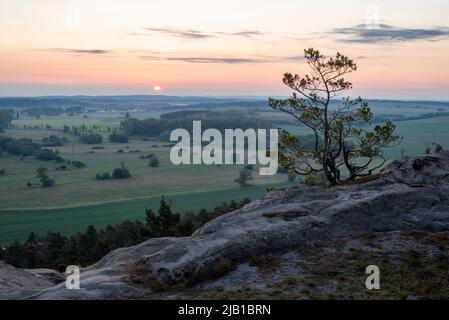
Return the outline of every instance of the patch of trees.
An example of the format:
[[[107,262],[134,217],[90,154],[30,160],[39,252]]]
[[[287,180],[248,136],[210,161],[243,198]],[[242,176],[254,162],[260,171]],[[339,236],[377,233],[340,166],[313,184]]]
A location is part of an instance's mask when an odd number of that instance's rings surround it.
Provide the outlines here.
[[[51,136],[42,138],[42,143],[40,144],[44,147],[56,147],[65,145],[68,141],[65,137],[61,138],[55,135],[49,135]]]
[[[245,130],[251,128],[267,128],[271,127],[269,123],[256,118],[247,117],[242,114],[238,114],[240,115],[218,112],[206,112],[207,116],[199,117],[197,116],[198,112],[196,111],[190,115],[189,111],[181,111],[182,114],[187,113],[187,116],[174,116],[169,114],[163,115],[166,117],[159,119],[155,119],[151,118],[143,120],[140,120],[132,118],[121,122],[121,127],[124,133],[129,136],[145,136],[158,137],[162,140],[168,140],[171,131],[178,128],[182,128],[192,132],[193,120],[202,120],[202,126],[203,130],[214,128],[222,132],[226,129],[235,129],[239,128]]]
[[[3,132],[5,128],[7,128],[11,122],[14,116],[14,110],[12,109],[2,109],[4,110],[0,110],[0,132]]]
[[[101,134],[91,133],[85,133],[81,135],[79,140],[80,140],[81,143],[90,144],[101,144],[103,141],[103,137]]]
[[[447,110],[445,109],[439,109],[438,112],[426,113],[421,114],[416,116],[394,115],[388,116],[389,115],[381,116],[373,116],[371,123],[384,123],[390,121],[396,122],[403,121],[409,121],[426,119],[449,116],[449,112],[444,112]]]
[[[81,106],[72,106],[74,107],[69,107],[65,109],[65,113],[70,116],[73,116],[78,115],[85,112],[85,108]]]
[[[39,167],[36,172],[36,176],[40,181],[43,187],[50,187],[54,185],[55,183],[56,182],[47,175],[48,169],[44,167]]]
[[[131,177],[131,175],[130,171],[126,168],[123,162],[121,162],[121,167],[117,168],[113,170],[112,174],[111,174],[107,172],[103,173],[97,173],[96,175],[96,179],[99,180],[119,179],[126,179]]]
[[[115,179],[126,179],[131,177],[131,174],[129,170],[125,167],[124,163],[121,163],[121,167],[119,168],[114,169],[112,173],[112,177]]]
[[[9,137],[0,136],[0,153],[3,151],[12,155],[23,156],[35,156],[36,160],[47,161],[55,161],[58,163],[65,163],[70,164],[79,169],[86,167],[85,163],[81,161],[71,160],[67,160],[61,157],[58,151],[53,150],[49,149],[42,149],[40,144],[35,143],[29,138],[25,138],[17,139]]]
[[[99,231],[93,226],[87,227],[86,231],[67,236],[49,230],[44,236],[39,236],[32,231],[25,242],[16,241],[0,249],[0,258],[7,263],[20,268],[47,268],[64,271],[67,265],[76,265],[87,266],[96,262],[109,252],[115,249],[135,245],[152,238],[171,236],[189,236],[196,230],[206,223],[219,216],[239,209],[249,202],[249,198],[238,202],[223,203],[212,210],[201,209],[197,212],[187,212],[183,214],[173,213],[170,204],[162,197],[157,214],[151,209],[145,209],[145,221],[128,221],[115,225],[109,225],[103,230]]]
[[[64,110],[61,108],[44,107],[40,108],[31,108],[23,110],[22,113],[23,113],[31,117],[39,118],[42,116],[58,116],[64,113]]]
[[[8,107],[9,108],[56,108],[77,106],[88,107],[91,103],[80,101],[80,99],[65,98],[35,97],[37,98],[15,97],[6,97],[4,98],[0,98],[0,108]]]
[[[433,143],[434,147],[434,153],[440,153],[444,151],[444,149],[443,145],[435,143]],[[432,152],[432,150],[430,146],[427,146],[426,151],[425,149],[425,154],[431,154]]]
[[[4,176],[6,174],[6,170],[3,168],[4,169],[0,169],[0,176]]]
[[[69,159],[68,163],[70,163],[75,167],[80,169],[83,168],[87,166],[84,162],[80,161],[76,161],[72,160],[71,162]]]
[[[107,180],[112,179],[112,177],[110,173],[108,172],[106,172],[102,174],[101,173],[97,173],[96,176],[96,180]]]
[[[22,113],[27,115],[31,117],[39,118],[42,116],[58,116],[65,113],[66,114],[70,116],[73,116],[78,115],[84,112],[85,108],[81,106],[74,106],[63,109],[65,108],[51,107],[38,107],[28,108],[23,110]]]
[[[115,143],[125,143],[129,142],[129,138],[125,134],[119,133],[113,133],[109,135],[109,141]]]
[[[153,157],[149,160],[149,167],[159,167],[159,159],[155,156]]]
[[[42,161],[51,161],[55,160],[56,162],[61,163],[65,162],[65,159],[60,156],[59,153],[59,152],[49,149],[43,149],[35,153],[35,158]]]
[[[238,183],[240,186],[244,187],[249,186],[249,185],[248,181],[253,180],[252,171],[252,169],[244,168],[239,171],[239,175],[238,176],[234,181]]]
[[[23,138],[17,139],[10,137],[0,136],[0,150],[10,154],[15,155],[30,156],[41,150],[41,146],[39,144],[35,143],[29,138]]]
[[[158,167],[160,163],[158,158],[157,157],[154,153],[149,153],[146,155],[142,155],[141,154],[140,159],[149,159],[149,164],[148,162],[149,167]]]

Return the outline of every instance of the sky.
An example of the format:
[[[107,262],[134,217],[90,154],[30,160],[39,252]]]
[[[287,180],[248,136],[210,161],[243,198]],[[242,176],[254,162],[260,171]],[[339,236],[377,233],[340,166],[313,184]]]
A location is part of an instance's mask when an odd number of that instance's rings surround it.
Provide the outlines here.
[[[449,0],[368,0],[327,0],[315,1],[293,0],[163,0],[0,0],[0,96],[161,94],[172,95],[238,95],[277,96],[290,94],[290,90],[282,84],[282,75],[286,72],[305,74],[308,66],[302,59],[305,48],[315,47],[328,57],[340,52],[352,58],[358,64],[358,71],[348,77],[354,84],[354,89],[348,94],[372,98],[449,100]]]

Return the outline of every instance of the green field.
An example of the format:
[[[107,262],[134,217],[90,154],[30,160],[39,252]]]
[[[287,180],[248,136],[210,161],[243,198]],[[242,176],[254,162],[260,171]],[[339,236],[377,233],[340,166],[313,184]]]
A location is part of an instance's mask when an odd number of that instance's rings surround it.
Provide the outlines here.
[[[427,146],[433,147],[434,142],[442,145],[447,149],[449,146],[449,117],[447,116],[405,121],[400,121],[396,122],[396,134],[404,138],[399,145],[392,148],[385,149],[385,154],[388,159],[397,159],[400,157],[402,148],[404,150],[404,154],[410,156],[415,156],[423,154]],[[303,135],[312,134],[307,128],[290,125],[283,125],[279,126],[294,134],[299,135]]]
[[[213,166],[200,165],[174,166],[169,159],[170,149],[165,141],[134,139],[125,144],[110,143],[106,140],[100,145],[103,149],[92,149],[93,145],[80,144],[76,136],[65,134],[60,130],[64,125],[75,126],[83,125],[100,127],[103,135],[107,137],[106,127],[117,127],[123,118],[123,112],[96,112],[88,115],[87,119],[80,117],[51,117],[39,119],[22,118],[13,122],[15,129],[7,130],[3,135],[18,138],[31,138],[37,142],[49,135],[65,136],[70,142],[58,149],[62,158],[86,162],[87,168],[77,169],[70,165],[66,171],[55,170],[58,164],[54,162],[39,161],[31,157],[22,158],[5,154],[0,155],[0,168],[6,169],[6,175],[0,177],[0,242],[9,242],[15,239],[24,239],[32,230],[41,234],[51,229],[66,234],[81,231],[91,223],[99,228],[128,219],[143,219],[145,206],[156,208],[162,194],[172,199],[174,208],[180,212],[202,208],[210,208],[219,204],[223,201],[240,200],[246,197],[255,199],[262,195],[266,187],[287,185],[287,177],[284,173],[273,176],[259,176],[257,165],[251,187],[239,187],[234,180],[242,166],[229,165]],[[403,149],[405,155],[418,155],[423,153],[427,146],[433,147],[433,143],[439,143],[447,148],[449,144],[449,116],[397,122],[397,134],[404,137],[402,143],[396,147],[386,150],[387,157],[391,159],[399,158]],[[266,112],[257,112],[258,117],[272,120],[275,126],[283,127],[294,134],[302,135],[310,134],[303,127],[286,124],[287,117],[278,113]],[[131,179],[98,181],[94,178],[97,173],[110,172],[121,165],[123,161],[132,174]],[[42,166],[48,167],[50,178],[55,179],[56,185],[51,188],[42,188],[36,176],[36,169]],[[150,168],[147,160],[139,157],[153,152],[160,160],[160,167]],[[130,113],[137,118],[159,117],[162,111]],[[23,129],[23,125],[35,127],[33,129]],[[50,125],[52,130],[45,129],[45,125]]]
[[[69,165],[66,171],[55,170],[59,164],[53,161],[40,161],[30,157],[11,156],[5,153],[0,156],[0,168],[6,169],[6,175],[0,178],[0,242],[8,242],[15,239],[25,239],[31,230],[42,234],[50,229],[67,234],[84,230],[87,225],[92,224],[100,228],[111,223],[118,223],[128,219],[143,218],[145,206],[156,208],[162,194],[173,200],[173,205],[176,210],[183,212],[204,207],[209,208],[218,205],[223,201],[240,200],[246,197],[255,199],[262,195],[267,186],[279,186],[287,184],[287,177],[284,173],[273,176],[259,176],[256,165],[253,175],[254,179],[249,187],[240,187],[234,180],[243,166],[229,165],[212,166],[200,165],[174,166],[169,159],[170,148],[166,146],[167,142],[132,139],[129,143],[123,144],[111,143],[106,140],[100,146],[105,149],[92,149],[96,146],[78,143],[78,138],[55,130],[31,129],[33,130],[9,129],[3,135],[18,138],[28,137],[38,142],[44,137],[53,134],[65,137],[71,141],[63,147],[57,147],[62,158],[86,162],[87,168],[79,169]],[[133,175],[130,179],[118,180],[95,180],[96,173],[110,172],[119,166],[122,160]],[[36,176],[36,169],[42,166],[48,168],[49,176],[56,181],[56,186],[49,188],[42,188]],[[139,157],[153,152],[160,161],[160,167],[152,168],[148,166],[148,160]],[[28,181],[32,186],[27,186]]]
[[[135,199],[69,208],[3,211],[0,212],[0,244],[8,243],[16,239],[24,240],[31,231],[43,234],[50,230],[57,231],[67,235],[83,230],[89,225],[93,225],[98,228],[102,228],[110,224],[118,223],[128,220],[144,219],[145,207],[157,209],[159,205],[160,195],[143,199]],[[238,200],[245,198],[256,199],[263,195],[267,186],[254,186],[243,188],[236,188],[227,190],[171,195],[167,197],[175,211],[182,212],[204,208],[210,209],[225,201]],[[276,188],[281,185],[271,185]]]
[[[63,115],[55,117],[49,116],[43,116],[39,118],[34,118],[22,116],[20,119],[15,119],[12,121],[12,125],[20,129],[24,126],[39,127],[43,129],[48,125],[53,129],[61,129],[65,126],[79,126],[85,124],[89,130],[95,125],[101,129],[106,130],[108,126],[112,129],[120,127],[120,122],[125,119],[125,112],[111,111],[98,111],[96,112],[86,114],[86,117],[82,116],[71,116]],[[137,119],[158,118],[167,111],[162,111],[154,110],[156,111],[141,112],[143,111],[135,112],[130,111],[130,116]]]
[[[105,149],[93,150],[91,145],[80,144],[76,141],[57,148],[63,158],[85,162],[88,166],[83,169],[77,169],[69,166],[68,170],[62,171],[55,170],[56,162],[39,161],[30,156],[22,159],[18,156],[4,155],[0,156],[0,168],[5,168],[7,174],[1,178],[0,191],[0,210],[21,209],[51,208],[83,205],[111,201],[157,196],[164,194],[174,194],[190,192],[200,192],[238,188],[234,180],[242,166],[228,165],[215,166],[199,165],[184,165],[176,166],[171,163],[169,157],[170,147],[164,147],[164,143],[159,141],[150,141],[132,140],[126,144],[117,144],[105,142],[100,145]],[[133,175],[130,179],[120,180],[95,180],[96,173],[110,172],[115,168],[119,167],[122,160]],[[36,141],[55,132],[51,131],[27,130],[8,130],[5,135],[17,137],[29,136]],[[43,189],[36,177],[36,169],[42,166],[48,167],[50,178],[55,179],[56,183],[55,187]],[[266,176],[258,176],[258,170],[254,170],[253,185],[263,185],[286,181],[286,175]],[[149,168],[147,159],[140,159],[140,156],[153,153],[160,159],[160,166],[156,168]],[[32,187],[27,187],[28,182],[32,183]],[[124,150],[118,154],[117,150]],[[68,138],[74,140],[73,136]]]

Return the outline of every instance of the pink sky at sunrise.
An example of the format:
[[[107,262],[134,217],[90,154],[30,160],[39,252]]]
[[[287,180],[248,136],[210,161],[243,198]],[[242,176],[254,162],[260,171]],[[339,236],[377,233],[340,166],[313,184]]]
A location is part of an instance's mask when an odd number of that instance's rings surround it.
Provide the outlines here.
[[[290,93],[281,82],[283,72],[302,73],[307,69],[301,58],[304,48],[315,47],[328,56],[338,51],[353,58],[360,69],[349,78],[354,82],[353,94],[373,98],[425,99],[449,99],[449,3],[445,0],[413,1],[323,1],[319,3],[300,0],[237,1],[173,0],[160,1],[50,0],[31,1],[19,0],[0,0],[0,96],[68,94],[156,94],[179,95],[285,95]]]

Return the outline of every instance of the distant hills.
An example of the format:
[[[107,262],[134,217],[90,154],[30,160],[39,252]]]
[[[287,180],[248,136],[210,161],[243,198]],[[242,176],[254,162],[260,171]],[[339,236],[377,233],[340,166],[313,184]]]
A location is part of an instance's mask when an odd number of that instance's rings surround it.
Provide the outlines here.
[[[171,106],[182,106],[184,105],[199,108],[222,107],[253,107],[258,108],[267,106],[267,97],[216,97],[194,96],[177,96],[155,95],[129,95],[107,96],[90,96],[80,95],[78,96],[51,96],[29,97],[0,97],[0,108],[30,108],[53,107],[68,107],[79,106],[83,107],[108,106],[154,107]],[[367,101],[372,104],[376,105],[383,104],[395,104],[396,106],[416,104],[422,106],[436,106],[449,107],[449,101],[405,100],[392,100],[372,99]]]

